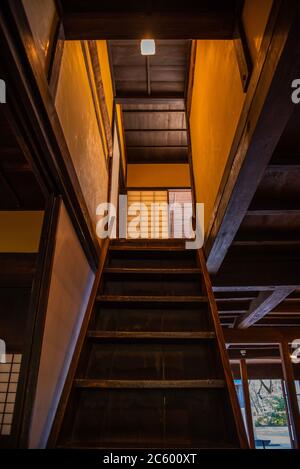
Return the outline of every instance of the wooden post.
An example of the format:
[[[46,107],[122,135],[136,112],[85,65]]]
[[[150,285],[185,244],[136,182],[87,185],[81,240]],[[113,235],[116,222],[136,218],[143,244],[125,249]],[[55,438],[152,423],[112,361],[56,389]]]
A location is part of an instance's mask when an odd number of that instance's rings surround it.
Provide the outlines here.
[[[294,438],[294,447],[299,449],[300,445],[300,415],[295,385],[295,380],[294,376],[293,367],[290,355],[289,346],[287,342],[281,342],[280,345],[280,352],[281,356],[284,379],[285,381],[287,398],[290,412],[291,422]]]
[[[248,376],[246,360],[244,359],[240,359],[240,372],[242,383],[243,391],[245,406],[246,419],[248,439],[249,441],[249,445],[251,449],[255,449],[255,440],[254,436],[253,423],[250,397],[248,381]]]

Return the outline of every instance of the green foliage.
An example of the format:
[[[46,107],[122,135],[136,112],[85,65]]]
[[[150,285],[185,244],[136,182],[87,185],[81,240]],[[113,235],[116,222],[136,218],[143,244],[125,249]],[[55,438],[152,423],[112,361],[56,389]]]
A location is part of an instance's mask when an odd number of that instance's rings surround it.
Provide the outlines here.
[[[288,425],[286,412],[285,407],[285,401],[283,396],[272,396],[272,410],[264,413],[264,415],[258,416],[255,422],[255,427],[268,426],[284,426]]]

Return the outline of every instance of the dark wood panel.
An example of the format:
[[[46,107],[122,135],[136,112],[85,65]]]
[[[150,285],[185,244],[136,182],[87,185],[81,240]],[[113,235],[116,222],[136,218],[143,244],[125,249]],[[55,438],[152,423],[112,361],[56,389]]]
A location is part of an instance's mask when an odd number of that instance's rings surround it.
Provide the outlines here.
[[[152,105],[152,109],[144,110],[140,110],[138,106],[129,110],[125,104],[122,108],[123,109],[124,123],[124,127],[125,131],[130,130],[144,130],[148,129],[161,131],[174,129],[177,130],[186,130],[186,118],[185,111],[181,111],[164,109],[160,109],[161,106],[157,105],[156,106]]]
[[[0,114],[0,138],[1,142],[0,159],[0,210],[42,210],[45,205],[45,198],[37,180],[31,168],[23,154],[16,137],[6,117],[5,112]]]
[[[9,253],[0,253],[0,263],[1,267],[0,272],[0,287],[11,287],[13,288],[18,287],[31,287],[36,269],[37,254]]]
[[[140,163],[179,163],[188,163],[188,147],[182,146],[184,147],[141,147],[131,148],[127,149],[127,156],[129,164]]]
[[[170,39],[180,38],[211,39],[227,39],[232,38],[234,28],[236,8],[236,1],[222,2],[218,0],[200,2],[196,3],[189,0],[183,3],[178,1],[172,2],[166,1],[162,2],[156,1],[146,4],[142,2],[132,2],[128,4],[117,1],[106,3],[77,1],[61,0],[62,11],[65,34],[67,39],[125,39],[142,38],[146,36]]]
[[[6,342],[7,350],[16,353],[22,353],[24,345],[26,341],[26,337],[24,333],[27,325],[31,290],[31,286],[25,287],[4,287],[0,286],[0,338]]]

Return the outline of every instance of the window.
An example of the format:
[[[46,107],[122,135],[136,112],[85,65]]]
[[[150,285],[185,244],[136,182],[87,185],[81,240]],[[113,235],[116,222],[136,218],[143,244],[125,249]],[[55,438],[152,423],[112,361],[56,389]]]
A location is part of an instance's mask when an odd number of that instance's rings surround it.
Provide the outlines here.
[[[192,225],[192,201],[191,190],[183,189],[175,189],[173,190],[159,190],[153,191],[149,190],[139,191],[141,190],[128,191],[127,196],[128,211],[127,218],[127,237],[132,239],[139,238],[157,239],[180,238],[190,238],[193,236]]]
[[[18,383],[22,356],[19,354],[6,354],[6,363],[0,363],[0,435],[7,436],[11,434],[12,423]]]
[[[291,448],[291,442],[289,432],[289,425],[283,386],[281,379],[274,379],[266,380],[263,379],[259,380],[249,380],[249,387],[256,446],[258,448],[278,449]]]

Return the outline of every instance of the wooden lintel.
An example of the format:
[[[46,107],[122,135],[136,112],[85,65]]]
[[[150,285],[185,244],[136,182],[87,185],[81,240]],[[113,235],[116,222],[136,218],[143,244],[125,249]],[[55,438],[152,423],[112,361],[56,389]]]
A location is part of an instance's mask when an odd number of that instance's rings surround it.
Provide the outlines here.
[[[254,326],[247,329],[243,329],[223,328],[224,339],[227,344],[238,344],[242,345],[249,344],[278,344],[283,341],[290,342],[300,337],[300,327],[270,327],[266,326],[262,327]]]
[[[115,2],[105,3],[97,1],[83,1],[71,2],[67,0],[60,0],[63,21],[66,38],[71,40],[86,39],[143,39],[145,35],[159,39],[232,39],[235,25],[236,1],[219,2],[214,0],[197,2],[186,0],[183,7],[181,2],[174,0],[166,9],[166,2],[160,2],[156,0],[149,2],[130,2],[130,10],[124,2]]]
[[[233,39],[235,49],[237,62],[240,74],[242,85],[243,90],[246,94],[250,80],[253,67],[252,61],[247,40],[243,24],[240,14],[237,19],[235,32],[234,35],[234,41]]]

